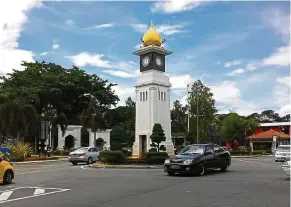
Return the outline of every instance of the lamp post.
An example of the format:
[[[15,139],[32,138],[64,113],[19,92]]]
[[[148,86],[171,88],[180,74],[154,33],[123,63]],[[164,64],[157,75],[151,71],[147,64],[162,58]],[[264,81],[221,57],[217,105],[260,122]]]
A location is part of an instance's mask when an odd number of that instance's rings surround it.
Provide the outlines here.
[[[47,150],[50,152],[52,148],[53,146],[52,147],[51,131],[51,120],[53,117],[52,111],[53,109],[53,105],[49,103],[47,106],[47,110],[48,126],[48,139]],[[49,157],[50,155],[50,154],[49,152]]]

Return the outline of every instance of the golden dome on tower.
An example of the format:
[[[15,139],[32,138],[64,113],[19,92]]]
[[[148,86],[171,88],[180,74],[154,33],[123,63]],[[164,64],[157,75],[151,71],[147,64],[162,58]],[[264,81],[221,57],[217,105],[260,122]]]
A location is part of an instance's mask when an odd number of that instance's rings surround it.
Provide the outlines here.
[[[144,35],[142,39],[143,45],[144,47],[152,45],[161,46],[164,41],[162,39],[160,35],[155,29],[153,23],[153,22],[152,20],[150,28]]]

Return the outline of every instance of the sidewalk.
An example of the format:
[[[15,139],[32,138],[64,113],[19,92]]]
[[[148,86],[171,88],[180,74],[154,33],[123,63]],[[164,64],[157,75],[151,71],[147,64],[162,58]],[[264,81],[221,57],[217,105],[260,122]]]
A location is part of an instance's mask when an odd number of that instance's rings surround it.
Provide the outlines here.
[[[99,164],[95,164],[93,165],[89,165],[89,167],[94,168],[110,168],[114,169],[112,168],[119,169],[162,169],[163,167],[163,165],[109,165]]]

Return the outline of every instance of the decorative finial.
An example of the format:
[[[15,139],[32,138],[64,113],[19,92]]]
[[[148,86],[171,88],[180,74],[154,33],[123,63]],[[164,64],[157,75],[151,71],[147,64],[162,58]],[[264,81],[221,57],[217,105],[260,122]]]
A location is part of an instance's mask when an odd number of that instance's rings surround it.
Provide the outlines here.
[[[151,27],[154,27],[153,20],[151,20]]]

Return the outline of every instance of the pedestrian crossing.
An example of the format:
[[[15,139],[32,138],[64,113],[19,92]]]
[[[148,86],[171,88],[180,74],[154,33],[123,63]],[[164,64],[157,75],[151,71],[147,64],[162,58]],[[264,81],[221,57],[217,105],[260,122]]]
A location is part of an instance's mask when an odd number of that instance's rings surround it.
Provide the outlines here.
[[[1,191],[1,187],[0,190],[0,204],[3,203],[20,200],[32,198],[40,196],[48,195],[52,194],[65,192],[70,190],[71,189],[56,188],[40,187],[38,186],[34,187],[26,186],[24,187],[18,187],[13,189],[9,189]]]

